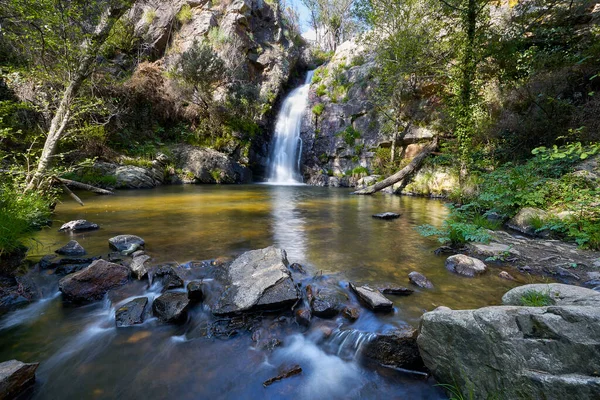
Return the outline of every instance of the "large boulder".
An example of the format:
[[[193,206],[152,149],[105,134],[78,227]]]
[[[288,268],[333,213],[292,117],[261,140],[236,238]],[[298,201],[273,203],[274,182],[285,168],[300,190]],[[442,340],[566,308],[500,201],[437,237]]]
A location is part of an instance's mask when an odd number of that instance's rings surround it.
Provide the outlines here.
[[[423,365],[417,344],[417,338],[418,334],[417,330],[410,326],[406,326],[387,333],[378,333],[361,347],[361,355],[382,365],[414,370],[418,369],[422,369]]]
[[[59,281],[59,289],[63,294],[65,300],[76,302],[88,302],[102,299],[109,290],[126,284],[129,280],[129,269],[123,266],[105,261],[100,259],[93,262],[87,267],[79,271],[66,276]]]
[[[284,308],[293,305],[300,297],[288,269],[289,265],[285,251],[274,247],[269,247],[264,249],[248,251],[233,261],[227,272],[228,288],[221,296],[213,308],[213,314],[218,315],[230,314],[261,309],[271,310]]]
[[[506,224],[509,228],[525,234],[533,236],[537,235],[535,221],[540,222],[548,217],[548,213],[540,209],[529,207],[525,207],[518,212],[514,217],[509,220]]]
[[[144,240],[140,237],[133,235],[125,234],[127,235],[120,235],[113,237],[108,240],[110,248],[117,251],[124,252],[132,253],[139,248],[144,246],[145,244]]]
[[[190,302],[186,292],[167,292],[155,299],[152,307],[155,316],[163,322],[170,323],[177,323],[184,322],[187,316],[187,312]]]
[[[447,258],[445,262],[445,266],[449,271],[468,277],[474,277],[478,275],[482,274],[486,271],[487,267],[481,260],[461,254],[457,254]]]
[[[142,298],[137,298],[125,304],[115,311],[115,315],[116,327],[125,327],[143,323],[145,315],[146,307],[148,303],[148,298],[144,297],[140,297]]]
[[[251,171],[246,167],[229,158],[224,154],[212,149],[206,148],[202,148],[189,145],[176,145],[173,150],[176,167],[183,170],[187,174],[193,176],[192,181],[198,183],[247,183],[251,182],[252,176]]]
[[[39,363],[26,363],[16,360],[12,360],[0,363],[0,400],[4,400],[15,399],[32,385],[35,381],[35,372],[39,365]]]
[[[438,382],[456,384],[464,394],[471,393],[473,398],[520,399],[596,399],[600,398],[600,311],[598,306],[568,306],[528,307],[505,306],[489,307],[476,310],[447,310],[430,312],[423,315],[418,343],[423,361]]]
[[[522,305],[522,297],[531,292],[536,292],[548,296],[553,305],[561,306],[566,305],[600,307],[600,293],[594,290],[577,286],[555,283],[549,284],[530,284],[517,287],[510,290],[501,298],[504,305]]]

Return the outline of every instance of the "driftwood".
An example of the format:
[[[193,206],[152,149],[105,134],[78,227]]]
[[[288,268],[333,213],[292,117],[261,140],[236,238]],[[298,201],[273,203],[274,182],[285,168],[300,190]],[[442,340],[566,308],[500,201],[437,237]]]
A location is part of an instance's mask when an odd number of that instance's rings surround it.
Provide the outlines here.
[[[276,382],[281,380],[301,373],[303,369],[298,365],[296,365],[291,368],[285,371],[279,375],[275,377],[269,379],[263,382],[263,386],[266,387]]]
[[[364,189],[353,192],[354,194],[361,195],[368,195],[373,194],[387,187],[399,182],[419,169],[426,157],[438,147],[438,137],[436,136],[431,143],[427,144],[413,159],[408,165],[396,173],[385,179],[375,184]]]
[[[76,202],[82,206],[84,206],[84,204],[81,199],[70,190],[65,184],[61,184],[62,187],[65,192],[69,194],[69,196],[75,200]]]
[[[74,187],[80,189],[87,190],[98,194],[105,195],[111,195],[115,194],[111,191],[100,188],[94,186],[71,180],[63,178],[54,177],[52,178],[65,185]]]

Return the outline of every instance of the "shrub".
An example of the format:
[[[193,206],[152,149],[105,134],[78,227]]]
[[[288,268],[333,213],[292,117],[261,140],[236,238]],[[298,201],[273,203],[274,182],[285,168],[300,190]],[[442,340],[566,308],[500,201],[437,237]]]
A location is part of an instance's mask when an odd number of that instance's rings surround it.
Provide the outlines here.
[[[176,16],[177,20],[182,24],[185,24],[192,20],[192,13],[191,8],[189,4],[184,4],[179,11]]]
[[[316,92],[317,96],[323,96],[327,93],[326,86],[323,84],[321,84],[317,87]]]
[[[226,45],[230,40],[229,36],[225,32],[225,31],[218,27],[214,27],[209,30],[207,37],[209,42],[215,49],[219,49]]]
[[[356,139],[359,139],[361,136],[360,132],[357,130],[351,125],[349,125],[343,130],[337,133],[336,136],[341,136],[346,144],[350,146],[354,144]]]
[[[530,290],[525,293],[520,299],[521,306],[536,307],[541,307],[548,306],[554,304],[553,300],[547,292],[542,292],[534,290]]]
[[[318,117],[319,116],[321,116],[324,110],[324,105],[321,103],[317,103],[312,109],[312,113]]]
[[[157,16],[157,14],[155,10],[149,9],[144,14],[144,22],[148,25],[152,24],[156,18]]]

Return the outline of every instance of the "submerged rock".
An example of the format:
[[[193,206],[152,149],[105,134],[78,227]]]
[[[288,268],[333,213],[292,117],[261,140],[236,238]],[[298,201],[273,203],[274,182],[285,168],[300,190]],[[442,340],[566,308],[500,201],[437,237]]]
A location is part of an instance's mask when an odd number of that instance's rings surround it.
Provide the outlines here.
[[[406,326],[388,333],[378,333],[361,348],[361,355],[382,365],[414,370],[418,370],[422,369],[423,365],[417,344],[418,331],[410,326]]]
[[[473,277],[481,274],[485,272],[487,268],[485,264],[481,260],[461,254],[457,254],[447,258],[445,262],[445,266],[449,271],[468,277]]]
[[[227,276],[229,287],[221,296],[213,308],[213,312],[216,316],[260,309],[266,309],[270,310],[281,309],[292,305],[300,298],[291,276],[285,251],[274,247],[269,247],[264,249],[249,251],[243,254],[234,261],[227,270]]]
[[[585,306],[600,307],[600,294],[596,291],[578,286],[555,283],[549,284],[530,284],[517,287],[510,290],[501,298],[504,305],[522,305],[522,298],[528,293],[535,292],[549,297],[553,305],[562,306]]]
[[[365,285],[363,286],[357,286],[350,282],[350,287],[367,306],[374,311],[388,311],[392,310],[393,306],[393,302],[388,299],[384,296],[377,290]]]
[[[120,235],[113,237],[108,240],[110,248],[119,252],[128,251],[132,253],[140,247],[143,247],[145,244],[144,240],[140,237],[133,235],[127,235]]]
[[[64,246],[56,250],[55,253],[59,254],[60,255],[73,256],[77,256],[84,255],[86,252],[84,248],[75,240],[71,240]]]
[[[515,281],[516,279],[511,275],[507,272],[505,271],[501,271],[498,275],[500,278],[508,280]]]
[[[163,322],[170,323],[175,323],[184,322],[187,316],[187,312],[190,301],[188,298],[187,293],[181,292],[167,292],[155,299],[153,305],[153,311],[155,316]]]
[[[319,288],[315,288],[311,285],[308,285],[306,289],[310,304],[312,313],[312,315],[322,318],[332,318],[338,315],[344,306],[343,303],[348,300],[347,295],[340,290],[333,287]]]
[[[187,288],[188,298],[192,301],[202,301],[204,297],[204,285],[202,281],[192,281],[188,283]]]
[[[470,393],[474,398],[483,399],[492,397],[502,399],[600,399],[600,310],[598,306],[570,306],[528,307],[502,306],[488,307],[475,310],[457,310],[425,313],[422,318],[418,344],[424,363],[438,382],[455,384],[464,393]]]
[[[39,365],[39,363],[24,363],[15,359],[0,363],[0,400],[7,400],[17,398],[35,382],[35,372]]]
[[[115,317],[117,327],[125,327],[143,323],[146,307],[148,303],[148,299],[145,297],[140,297],[142,298],[137,298],[123,305],[123,306],[116,310]]]
[[[86,220],[73,220],[62,225],[59,229],[59,231],[71,231],[75,232],[80,231],[95,230],[99,229],[99,224],[92,223]]]
[[[295,315],[295,319],[298,324],[304,326],[308,326],[310,325],[311,317],[311,311],[305,308],[303,308],[301,309],[296,310]]]
[[[424,288],[432,289],[434,287],[432,283],[422,274],[418,272],[414,271],[410,273],[409,272],[408,278],[409,276],[409,281],[419,287]]]
[[[85,268],[79,271],[62,278],[59,282],[59,289],[63,294],[65,300],[76,302],[88,302],[102,299],[105,294],[111,289],[124,285],[129,281],[129,269],[121,265],[111,263],[101,259],[95,261]]]
[[[381,219],[386,220],[396,219],[400,217],[400,214],[395,213],[391,212],[383,212],[385,213],[380,213],[372,215],[373,218]]]
[[[360,311],[358,308],[352,307],[345,307],[343,311],[343,316],[349,320],[354,321],[358,319],[360,315]]]
[[[139,255],[141,256],[134,257],[131,262],[129,266],[134,276],[140,279],[145,276],[148,272],[148,266],[145,264],[152,258],[146,255]]]

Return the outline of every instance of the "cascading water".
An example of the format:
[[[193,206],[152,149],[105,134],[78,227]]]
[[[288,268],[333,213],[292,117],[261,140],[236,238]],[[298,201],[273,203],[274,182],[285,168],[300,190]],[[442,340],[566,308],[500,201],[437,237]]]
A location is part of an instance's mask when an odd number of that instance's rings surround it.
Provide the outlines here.
[[[300,137],[300,130],[301,124],[307,105],[309,88],[314,71],[309,71],[306,77],[303,85],[293,90],[285,99],[283,103],[277,119],[274,135],[274,143],[270,158],[269,173],[269,183],[282,184],[296,184],[303,183],[299,172],[300,168],[300,160],[302,149],[302,141]]]

